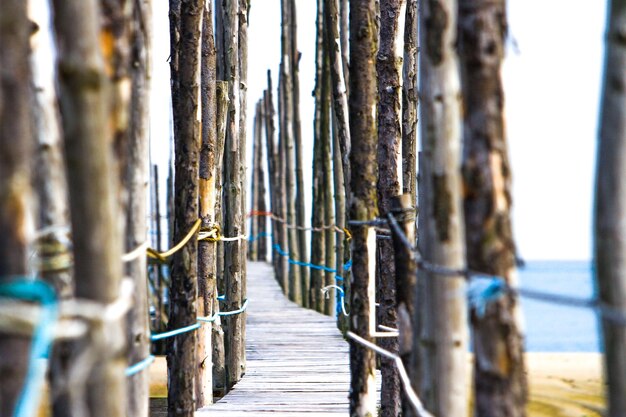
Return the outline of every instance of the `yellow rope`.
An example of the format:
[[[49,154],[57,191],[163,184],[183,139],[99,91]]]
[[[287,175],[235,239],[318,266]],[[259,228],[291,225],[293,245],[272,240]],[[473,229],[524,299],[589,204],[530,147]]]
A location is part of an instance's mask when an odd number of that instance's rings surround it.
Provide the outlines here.
[[[346,237],[347,240],[351,240],[352,239],[352,235],[350,231],[346,228],[343,228],[343,232],[345,233]]]
[[[199,230],[201,223],[201,219],[198,219],[194,224],[186,236],[176,245],[167,251],[160,253],[152,248],[147,248],[147,255],[153,259],[157,259],[162,262],[167,258],[174,254],[184,247],[195,234]]]

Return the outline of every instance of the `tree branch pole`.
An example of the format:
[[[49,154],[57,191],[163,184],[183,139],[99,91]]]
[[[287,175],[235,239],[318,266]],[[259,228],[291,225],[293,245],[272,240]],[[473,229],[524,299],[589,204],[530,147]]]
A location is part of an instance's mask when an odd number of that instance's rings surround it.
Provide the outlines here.
[[[201,34],[204,0],[181,1],[180,14],[179,38],[172,37],[177,55],[178,68],[172,73],[172,100],[173,104],[175,152],[174,241],[179,242],[189,231],[197,220],[199,215],[199,163],[201,142],[201,98],[200,94],[201,74]],[[168,366],[168,417],[192,416],[195,410],[194,395],[194,381],[196,373],[197,338],[195,333],[185,333],[171,339],[168,348],[167,360]],[[197,239],[192,239],[172,258],[170,298],[170,316],[168,327],[172,330],[191,325],[196,322],[198,314],[198,295],[197,274],[198,248]]]
[[[460,165],[461,129],[461,96],[457,57],[455,51],[457,7],[457,0],[430,0],[422,3],[421,32],[423,49],[420,61],[420,84],[422,121],[421,132],[423,162],[420,166],[420,231],[419,248],[424,261],[454,269],[464,269],[464,232],[463,228]],[[467,323],[466,284],[463,276],[444,278],[422,270],[418,279],[421,283],[418,295],[416,318],[417,328],[414,334],[413,350],[417,366],[412,375],[418,374],[418,392],[428,410],[434,415],[467,416],[468,395],[465,378],[467,367]]]
[[[200,73],[201,115],[201,141],[199,168],[199,217],[202,221],[201,227],[208,229],[215,224],[216,188],[215,184],[216,176],[217,134],[216,52],[213,29],[213,7],[211,1],[206,1],[203,10],[201,40],[201,69]],[[198,242],[198,315],[209,318],[218,310],[216,262],[217,250],[217,242],[206,240]],[[195,388],[196,408],[201,408],[213,402],[213,357],[212,338],[213,324],[200,327],[197,331],[196,373]]]
[[[412,203],[414,206],[417,202],[417,151],[416,147],[417,139],[417,116],[418,96],[417,79],[418,33],[418,0],[407,0],[404,33],[404,48],[402,94],[402,185],[403,193],[410,193],[412,197]]]
[[[401,37],[404,32],[404,10],[406,5],[404,0],[381,0],[381,12],[380,41],[376,64],[378,79],[378,152],[377,156],[378,168],[377,194],[379,211],[383,217],[390,211],[392,198],[401,192],[402,172],[401,154],[402,130],[401,120],[402,116],[401,88],[402,84],[402,56],[400,52]],[[378,271],[377,300],[379,304],[377,311],[377,323],[395,328],[397,326],[395,269],[393,245],[390,240],[377,240],[378,261]],[[400,380],[394,361],[381,357],[382,388],[381,393],[381,417],[397,416],[400,412]],[[398,341],[394,338],[384,338],[377,342],[384,349],[394,352],[398,350]]]
[[[32,115],[30,110],[31,96],[29,57],[30,24],[27,15],[27,3],[20,0],[0,0],[0,8],[3,16],[0,22],[0,100],[0,245],[3,255],[0,259],[0,284],[4,284],[28,274],[28,240],[32,234],[32,220],[29,213],[33,202],[32,197],[30,165],[34,143],[31,128]],[[30,339],[2,332],[0,336],[0,417],[13,417],[15,408],[27,370]]]
[[[106,306],[119,299],[122,273],[122,256],[121,216],[118,198],[118,177],[110,174],[117,171],[112,148],[113,130],[111,123],[110,80],[106,70],[104,58],[99,47],[101,22],[98,3],[94,0],[54,0],[53,4],[58,56],[59,94],[65,141],[65,154],[68,176],[68,185],[74,249],[74,268],[77,298],[90,300]],[[124,373],[127,365],[125,354],[126,338],[124,322],[116,322],[105,326],[113,331],[106,346],[98,343],[96,333],[102,331],[101,324],[91,323],[89,334],[74,345],[78,353],[88,348],[99,359],[89,371],[86,381],[75,381],[73,396],[87,398],[87,408],[90,416],[126,416],[126,378]]]
[[[609,4],[605,50],[604,77],[602,91],[598,159],[596,171],[595,224],[595,241],[594,254],[597,280],[601,302],[624,313],[626,312],[626,281],[624,255],[626,230],[624,220],[626,204],[626,162],[624,158],[626,150],[626,94],[623,87],[626,83],[626,48],[624,42],[624,23],[626,19],[626,2],[619,0],[611,0]],[[605,380],[608,385],[608,417],[626,415],[626,328],[604,319],[602,324],[605,352],[604,358]]]
[[[351,173],[350,219],[358,221],[370,221],[378,216],[376,197],[376,140],[377,134],[375,109],[377,104],[375,57],[378,35],[375,25],[375,0],[350,0],[350,66],[352,73],[360,75],[350,77],[349,114],[352,147],[350,155]],[[371,335],[375,330],[375,257],[376,235],[374,228],[361,226],[352,226],[352,250],[353,258],[351,296],[351,331],[368,341],[372,341]],[[350,350],[351,387],[350,392],[350,417],[368,417],[376,414],[375,356],[373,352],[351,340]]]

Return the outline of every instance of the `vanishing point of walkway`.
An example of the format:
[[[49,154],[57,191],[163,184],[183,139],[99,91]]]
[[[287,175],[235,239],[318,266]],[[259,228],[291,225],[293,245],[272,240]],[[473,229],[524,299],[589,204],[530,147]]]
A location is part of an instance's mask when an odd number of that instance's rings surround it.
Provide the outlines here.
[[[246,342],[247,366],[245,376],[229,393],[215,404],[200,410],[195,414],[199,417],[244,417],[271,415],[278,417],[331,417],[348,415],[349,371],[349,347],[336,327],[334,318],[300,307],[285,297],[274,277],[274,271],[269,263],[249,262],[247,270],[248,280],[247,292],[249,303],[247,311]]]

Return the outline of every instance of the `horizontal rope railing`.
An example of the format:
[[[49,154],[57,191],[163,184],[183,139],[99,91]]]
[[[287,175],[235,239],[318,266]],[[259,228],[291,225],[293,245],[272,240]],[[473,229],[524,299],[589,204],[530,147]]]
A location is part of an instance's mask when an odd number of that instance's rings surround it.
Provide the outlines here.
[[[409,241],[392,213],[388,213],[387,219],[380,218],[364,221],[349,221],[349,225],[356,226],[376,227],[384,225],[388,225],[403,244],[407,248],[417,256],[416,262],[419,269],[438,275],[451,278],[460,278],[470,282],[478,280],[482,280],[487,283],[468,290],[471,305],[479,312],[484,312],[488,304],[508,294],[512,296],[533,299],[538,301],[572,307],[585,308],[592,310],[605,319],[617,325],[626,327],[626,312],[602,302],[598,299],[577,297],[546,292],[513,286],[507,283],[504,278],[466,268],[452,268],[431,263],[421,258],[419,250]]]
[[[273,212],[251,210],[253,211],[248,213],[248,217],[259,216],[265,216],[270,217],[274,220],[281,223],[285,224],[285,227],[292,229],[312,231],[316,232],[320,232],[333,229],[338,233],[345,234],[348,240],[352,238],[351,232],[346,228],[341,228],[334,224],[325,225],[314,227],[301,226],[286,222],[287,220],[272,213]]]

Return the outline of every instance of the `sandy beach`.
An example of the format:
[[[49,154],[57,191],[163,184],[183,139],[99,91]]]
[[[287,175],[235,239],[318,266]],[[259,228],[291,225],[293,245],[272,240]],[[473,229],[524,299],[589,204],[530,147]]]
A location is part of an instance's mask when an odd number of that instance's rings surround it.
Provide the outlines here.
[[[601,417],[604,404],[602,384],[601,357],[600,353],[566,353],[526,353],[530,385],[530,400],[528,406],[528,415],[532,417]],[[166,364],[164,358],[160,358],[150,367],[151,396],[156,397],[166,396]]]

